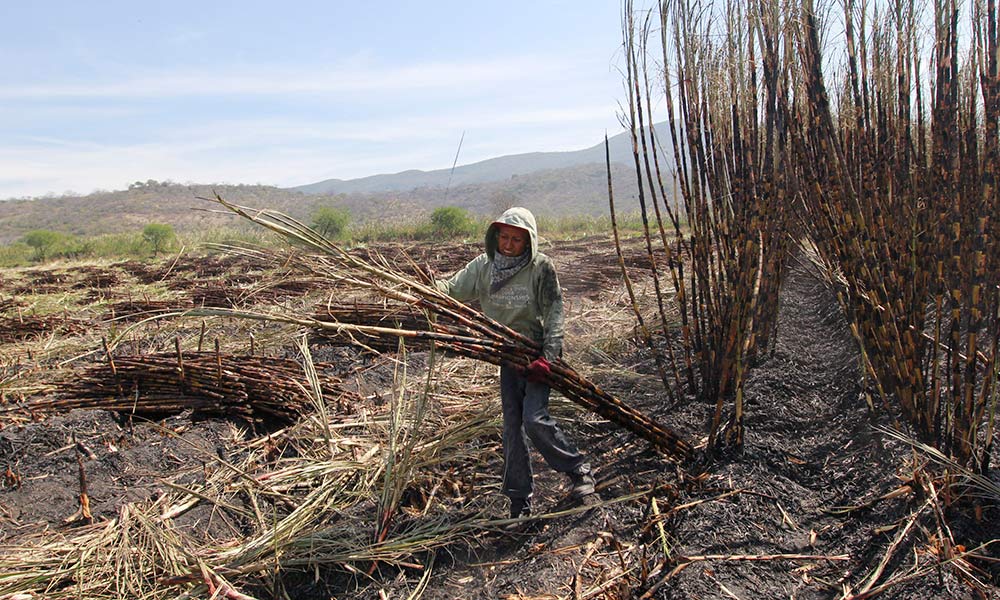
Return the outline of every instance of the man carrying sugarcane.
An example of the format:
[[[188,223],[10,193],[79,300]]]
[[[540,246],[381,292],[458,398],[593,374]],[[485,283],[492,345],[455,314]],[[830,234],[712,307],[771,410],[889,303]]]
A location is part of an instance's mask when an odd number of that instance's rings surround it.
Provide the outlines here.
[[[510,500],[510,518],[528,517],[531,511],[532,473],[526,438],[530,439],[550,467],[571,477],[571,498],[580,499],[594,493],[594,480],[585,457],[558,427],[548,410],[550,389],[545,380],[549,374],[551,362],[561,356],[564,329],[562,295],[554,266],[550,258],[538,251],[536,222],[531,212],[519,206],[506,211],[486,229],[485,252],[474,259],[448,280],[436,282],[438,289],[460,301],[479,300],[485,314],[542,345],[542,353],[525,368],[502,365],[500,372],[500,386],[503,414],[503,435],[504,469],[502,491]]]

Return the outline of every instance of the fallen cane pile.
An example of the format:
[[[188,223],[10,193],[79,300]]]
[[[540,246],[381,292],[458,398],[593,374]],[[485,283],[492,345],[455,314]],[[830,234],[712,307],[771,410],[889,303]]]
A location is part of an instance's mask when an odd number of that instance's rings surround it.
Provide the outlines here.
[[[63,411],[78,408],[94,408],[143,415],[175,414],[188,409],[203,413],[243,418],[247,420],[268,419],[291,422],[310,409],[311,402],[300,382],[304,379],[302,366],[294,360],[249,356],[235,356],[211,352],[175,353],[111,357],[107,364],[95,365],[74,374],[73,380],[60,387],[58,395],[52,398],[31,403],[29,407],[32,411]],[[320,375],[319,381],[325,395],[338,398],[349,392],[340,388],[338,379]]]
[[[58,331],[68,334],[79,333],[87,329],[87,323],[81,320],[73,319],[60,315],[23,315],[19,314],[15,316],[0,316],[0,343],[4,344],[20,342],[36,336],[45,335]]]
[[[411,306],[397,303],[379,302],[353,302],[348,304],[321,304],[315,308],[312,317],[318,321],[360,325],[373,325],[390,328],[412,330],[426,330],[430,327],[427,315]],[[378,351],[392,351],[398,347],[398,339],[393,337],[365,335],[361,337],[349,332],[339,333],[320,327],[311,330],[311,339],[323,341],[327,343],[360,344]]]

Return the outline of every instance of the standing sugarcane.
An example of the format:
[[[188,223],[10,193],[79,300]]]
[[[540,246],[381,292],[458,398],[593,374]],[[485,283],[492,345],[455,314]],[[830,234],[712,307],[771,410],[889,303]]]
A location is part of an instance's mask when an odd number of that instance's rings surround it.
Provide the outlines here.
[[[776,331],[777,297],[787,253],[784,163],[787,158],[787,136],[780,98],[788,96],[789,81],[782,76],[788,48],[777,3],[726,3],[724,46],[718,46],[711,19],[700,3],[680,1],[660,4],[660,24],[667,127],[673,146],[675,189],[680,191],[680,199],[669,200],[662,180],[651,113],[651,92],[646,61],[649,22],[639,32],[632,16],[632,2],[625,2],[624,27],[628,106],[627,125],[631,130],[645,240],[664,334],[668,332],[658,271],[662,264],[669,272],[678,311],[688,389],[715,405],[708,431],[708,452],[725,445],[739,447],[743,441],[743,386],[759,348],[766,348]],[[646,217],[651,204],[666,260],[654,260],[651,228]],[[660,207],[661,202],[674,228],[674,243],[668,243]],[[680,389],[679,368],[668,343],[675,386]]]
[[[811,2],[804,3],[798,36],[798,53],[806,100],[789,109],[794,114],[797,167],[790,170],[810,185],[800,204],[805,228],[842,286],[839,296],[861,349],[865,371],[872,375],[884,403],[913,424],[916,435],[954,457],[959,464],[987,469],[996,403],[996,354],[1000,332],[996,289],[988,287],[1000,274],[995,250],[997,198],[997,7],[994,1],[972,3],[974,40],[967,69],[961,69],[959,3],[949,0],[932,3],[935,38],[929,64],[918,55],[918,2],[898,2],[891,13],[874,19],[862,3],[844,2],[848,80],[828,86],[822,70],[819,37],[820,21]],[[923,101],[920,65],[931,64],[931,99]],[[848,90],[838,108],[828,99],[827,88]]]

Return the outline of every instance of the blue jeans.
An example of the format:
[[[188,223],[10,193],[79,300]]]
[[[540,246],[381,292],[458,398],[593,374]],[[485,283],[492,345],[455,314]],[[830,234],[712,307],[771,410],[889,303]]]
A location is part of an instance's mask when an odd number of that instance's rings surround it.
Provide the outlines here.
[[[559,472],[568,473],[590,473],[590,467],[584,456],[559,428],[548,410],[550,388],[547,384],[530,382],[514,368],[503,366],[500,372],[500,383],[503,414],[503,430],[504,472],[502,488],[504,494],[511,498],[529,498],[532,493],[532,472],[526,437],[530,439],[550,467]]]

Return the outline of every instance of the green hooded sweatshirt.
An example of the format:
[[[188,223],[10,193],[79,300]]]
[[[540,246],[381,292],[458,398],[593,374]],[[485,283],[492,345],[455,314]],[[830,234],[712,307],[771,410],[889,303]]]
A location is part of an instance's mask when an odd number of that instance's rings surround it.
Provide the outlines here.
[[[564,328],[562,295],[555,268],[550,258],[538,251],[537,226],[532,213],[525,208],[515,207],[506,211],[486,229],[485,252],[474,259],[447,281],[437,281],[437,287],[443,292],[460,301],[479,300],[485,314],[542,345],[544,357],[551,362],[560,357],[562,350]],[[498,224],[511,225],[527,231],[530,239],[531,260],[496,292],[490,294],[490,287],[493,262],[498,246]]]

